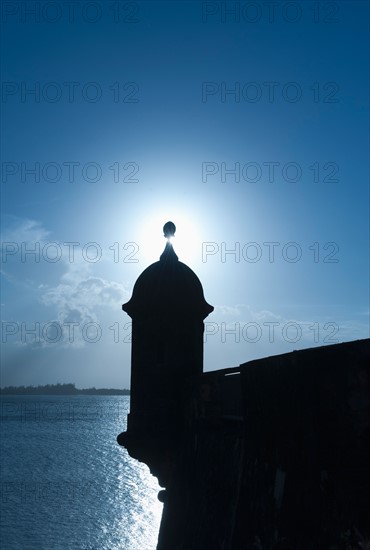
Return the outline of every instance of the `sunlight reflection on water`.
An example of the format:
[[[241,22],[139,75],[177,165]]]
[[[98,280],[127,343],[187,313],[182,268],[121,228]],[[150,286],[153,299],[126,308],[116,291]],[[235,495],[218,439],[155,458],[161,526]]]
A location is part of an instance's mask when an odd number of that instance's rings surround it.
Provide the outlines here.
[[[122,517],[116,516],[116,527],[120,534],[121,538],[130,540],[132,550],[155,550],[157,543],[160,522],[163,508],[163,504],[159,502],[157,495],[160,488],[156,479],[150,473],[149,468],[144,464],[129,458],[132,462],[130,479],[127,481],[127,464],[121,464],[122,471],[117,481],[120,493],[124,494],[129,492],[133,501],[133,505],[130,512],[130,522],[126,521],[122,522]],[[122,509],[121,513],[127,514],[127,510]],[[128,523],[129,532],[126,531]]]
[[[7,550],[124,550],[155,550],[163,505],[156,499],[160,487],[146,465],[131,458],[125,449],[116,443],[116,436],[125,429],[129,402],[128,397],[82,396],[7,396],[2,402],[2,421],[1,454],[2,459],[1,508],[1,547]]]

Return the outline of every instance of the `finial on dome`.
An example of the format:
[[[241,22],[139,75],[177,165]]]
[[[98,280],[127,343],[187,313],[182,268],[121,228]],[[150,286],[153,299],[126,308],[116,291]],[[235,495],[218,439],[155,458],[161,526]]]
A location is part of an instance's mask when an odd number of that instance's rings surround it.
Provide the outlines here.
[[[165,237],[168,239],[169,239],[174,236],[176,229],[176,227],[174,223],[170,221],[166,223],[163,228],[164,236]]]
[[[163,227],[164,237],[168,238],[166,244],[164,251],[160,257],[160,261],[166,261],[166,262],[170,261],[179,260],[175,252],[174,252],[171,240],[174,235],[176,230],[176,226],[173,222],[169,221]]]

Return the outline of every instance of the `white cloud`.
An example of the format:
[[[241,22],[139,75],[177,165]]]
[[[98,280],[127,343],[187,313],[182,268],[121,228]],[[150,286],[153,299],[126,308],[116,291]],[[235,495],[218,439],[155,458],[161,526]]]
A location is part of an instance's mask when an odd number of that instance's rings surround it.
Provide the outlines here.
[[[43,296],[43,303],[47,305],[55,305],[60,310],[72,309],[81,310],[92,312],[95,307],[116,307],[119,302],[127,298],[128,294],[126,290],[122,284],[96,277],[88,277],[87,279],[83,279],[66,284],[60,284],[53,288],[49,288]]]
[[[2,232],[2,245],[5,243],[15,243],[19,244],[23,242],[26,243],[35,243],[37,242],[42,243],[46,242],[47,238],[50,234],[50,232],[46,230],[41,222],[35,220],[27,219],[13,218],[9,226]]]
[[[108,265],[102,266],[86,260],[79,244],[72,249],[56,239],[52,241],[61,252],[59,262],[48,261],[41,253],[39,258],[30,255],[22,259],[21,247],[26,245],[31,251],[37,242],[40,250],[49,243],[51,234],[40,221],[11,217],[3,234],[3,243],[13,243],[19,248],[19,252],[10,255],[7,270],[3,274],[7,280],[17,286],[17,296],[27,301],[27,295],[35,295],[39,305],[48,307],[47,317],[53,319],[40,324],[40,336],[26,342],[31,345],[46,346],[52,343],[54,330],[59,327],[62,332],[61,337],[54,342],[64,346],[80,347],[85,344],[81,328],[88,324],[99,324],[102,317],[107,316],[107,310],[118,309],[122,303],[129,299],[129,294],[124,285],[115,281],[108,280],[105,275]],[[38,307],[33,310],[37,318],[45,318],[45,314]],[[43,338],[43,329],[45,325],[50,327],[49,338]],[[102,256],[112,258],[107,250],[102,250]],[[73,338],[71,338],[71,324],[78,325],[73,330]],[[99,269],[102,276],[95,276]],[[26,294],[22,294],[26,288]]]
[[[90,276],[86,278],[77,279],[77,271],[73,269],[73,275],[71,278],[67,273],[62,278],[64,282],[47,290],[42,297],[42,301],[46,306],[55,306],[57,314],[57,321],[61,327],[64,327],[65,333],[63,340],[65,344],[81,347],[84,343],[83,332],[83,327],[89,324],[99,324],[100,316],[104,308],[116,309],[118,305],[128,300],[128,293],[123,284],[108,280],[98,277]],[[71,343],[69,324],[77,324],[77,330],[74,330],[74,336]],[[64,283],[67,279],[68,284]]]
[[[245,322],[252,321],[281,321],[282,319],[281,315],[276,314],[268,310],[264,310],[256,311],[252,310],[250,306],[246,304],[237,304],[235,305],[216,305],[214,312],[212,315],[216,317],[226,321],[226,317],[238,318],[236,319],[240,322],[242,318]]]
[[[214,311],[212,315],[225,317],[226,316],[230,316],[239,317],[244,313],[246,309],[250,309],[247,305],[243,304],[237,304],[232,306],[226,305],[216,305],[214,309]]]

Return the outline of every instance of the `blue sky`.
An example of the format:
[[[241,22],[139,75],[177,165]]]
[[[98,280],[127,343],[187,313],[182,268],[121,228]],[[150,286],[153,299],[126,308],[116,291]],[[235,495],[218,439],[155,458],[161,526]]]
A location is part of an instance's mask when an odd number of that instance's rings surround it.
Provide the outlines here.
[[[368,67],[369,7],[367,2],[186,2],[79,2],[72,13],[69,3],[7,2],[3,6],[2,111],[2,329],[3,353],[1,385],[73,382],[78,386],[129,386],[130,369],[130,318],[121,311],[121,304],[130,298],[135,279],[151,263],[157,260],[164,246],[162,225],[171,218],[178,226],[174,246],[179,258],[190,266],[201,279],[207,301],[216,309],[206,320],[205,345],[205,370],[230,367],[255,358],[321,345],[369,337],[369,186]],[[36,5],[36,13],[26,12]]]

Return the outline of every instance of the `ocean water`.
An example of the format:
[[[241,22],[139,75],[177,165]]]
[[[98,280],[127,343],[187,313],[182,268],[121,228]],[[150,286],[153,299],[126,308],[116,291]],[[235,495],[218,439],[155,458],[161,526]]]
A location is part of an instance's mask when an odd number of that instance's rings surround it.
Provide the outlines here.
[[[6,550],[155,550],[163,505],[156,499],[160,487],[145,465],[129,457],[127,451],[116,443],[116,436],[126,429],[126,418],[129,406],[129,397],[125,396],[1,396],[1,521],[0,548]]]

